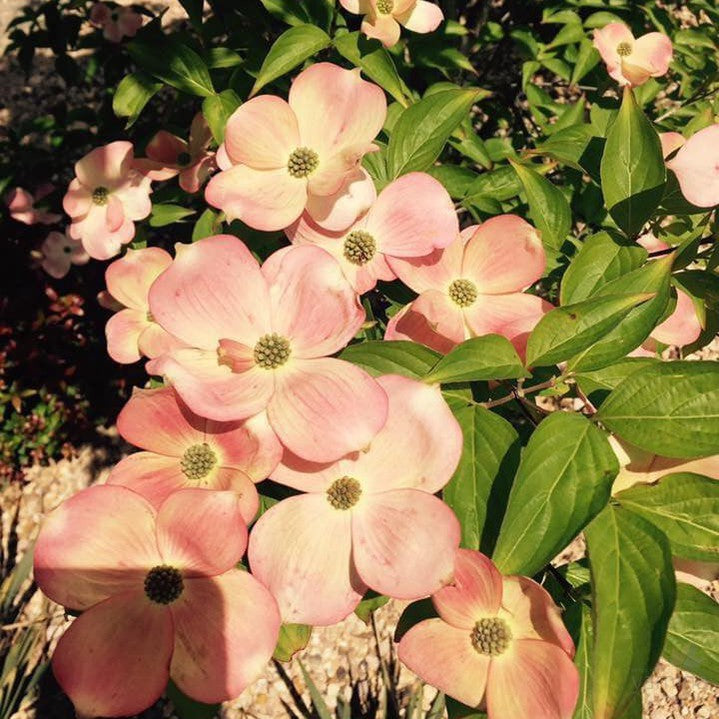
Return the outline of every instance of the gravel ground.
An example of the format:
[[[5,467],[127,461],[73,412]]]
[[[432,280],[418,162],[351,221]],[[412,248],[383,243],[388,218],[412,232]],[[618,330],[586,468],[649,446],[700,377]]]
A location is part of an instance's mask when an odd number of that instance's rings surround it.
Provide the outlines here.
[[[376,612],[376,627],[367,626],[354,615],[337,626],[315,629],[308,646],[291,662],[280,667],[269,665],[265,674],[238,700],[223,706],[222,717],[229,719],[252,717],[256,719],[303,716],[304,712],[296,704],[297,699],[309,706],[309,697],[297,658],[301,661],[330,707],[335,707],[339,696],[349,700],[353,692],[363,698],[377,696],[380,685],[380,658],[393,665],[391,636],[402,609],[401,603],[391,602]],[[76,458],[28,470],[25,485],[9,487],[0,496],[0,507],[5,531],[15,507],[20,506],[18,553],[22,553],[32,541],[45,514],[75,492],[93,482],[103,482],[107,475],[108,456],[100,450],[86,447],[81,449]],[[643,690],[646,719],[719,718],[719,699],[716,688],[662,661]],[[0,104],[0,130],[14,120],[36,111],[43,98],[63,91],[63,82],[52,74],[51,63],[40,58],[35,75],[28,84],[9,60],[0,58],[0,82],[3,88],[3,98]],[[46,624],[48,642],[54,642],[66,623],[63,611],[37,593],[28,605],[24,619]],[[49,711],[33,709],[21,712],[15,719],[72,719],[72,711],[55,693],[51,698],[53,708]],[[16,0],[0,0],[0,28],[4,27],[24,3]],[[421,686],[409,672],[401,668],[398,681],[405,702],[411,691],[421,690]],[[184,16],[177,1],[153,4],[169,8],[164,21],[171,22]],[[165,706],[145,715],[154,717],[169,716],[172,708]],[[429,706],[435,692],[430,687],[424,687],[424,705]],[[706,583],[702,589],[718,591]],[[0,52],[4,46],[4,38],[0,38]]]

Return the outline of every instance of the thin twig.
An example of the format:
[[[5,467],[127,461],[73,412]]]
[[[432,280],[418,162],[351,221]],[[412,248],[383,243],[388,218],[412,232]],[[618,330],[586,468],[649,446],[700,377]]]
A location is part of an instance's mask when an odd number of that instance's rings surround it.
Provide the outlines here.
[[[478,403],[479,405],[488,409],[508,403],[512,401],[522,399],[526,394],[535,392],[550,388],[555,385],[559,378],[555,377],[547,381],[528,387],[519,389],[512,387],[510,395],[494,401]]]

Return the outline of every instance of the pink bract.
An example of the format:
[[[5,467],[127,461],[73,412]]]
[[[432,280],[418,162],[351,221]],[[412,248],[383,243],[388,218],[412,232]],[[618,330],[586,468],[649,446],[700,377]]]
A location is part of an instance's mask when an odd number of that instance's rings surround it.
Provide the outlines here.
[[[159,326],[150,313],[148,296],[151,285],[156,279],[172,262],[171,256],[160,248],[145,248],[136,250],[129,249],[125,255],[111,264],[106,271],[106,282],[110,296],[123,306],[107,323],[106,330],[108,353],[116,362],[127,364],[136,362],[143,356],[154,358],[183,344]]]
[[[359,294],[374,288],[378,280],[392,280],[395,276],[387,262],[387,257],[415,257],[427,255],[435,249],[445,247],[455,239],[459,231],[458,221],[451,198],[440,182],[425,173],[408,173],[385,187],[365,215],[343,232],[333,233],[324,230],[305,214],[285,232],[294,244],[314,244],[330,252],[340,264],[345,275]]]
[[[152,210],[150,179],[133,168],[134,158],[132,142],[117,141],[93,150],[75,164],[76,176],[71,182],[63,201],[65,212],[73,219],[68,231],[71,237],[82,242],[89,255],[95,259],[104,260],[118,254],[123,244],[128,243],[135,235],[134,221],[147,217]]]
[[[237,218],[254,228],[271,231],[284,229],[296,221],[305,210],[326,229],[341,230],[350,225],[367,207],[360,202],[351,203],[341,212],[334,211],[335,205],[345,199],[351,183],[366,180],[359,166],[364,155],[376,149],[373,141],[383,125],[386,115],[386,100],[381,88],[361,79],[359,70],[346,70],[329,63],[317,63],[303,71],[292,83],[288,102],[276,96],[265,95],[252,99],[238,108],[228,121],[222,151],[218,156],[218,165],[224,170],[213,177],[207,186],[205,196],[208,203],[224,211],[229,220]]]
[[[93,24],[102,29],[104,38],[113,43],[119,43],[125,37],[134,37],[144,22],[142,16],[127,7],[111,7],[101,2],[96,2],[90,10],[90,19]]]
[[[210,129],[202,113],[197,113],[193,119],[188,140],[186,141],[164,130],[160,130],[149,142],[146,148],[147,159],[139,159],[135,161],[135,167],[152,179],[159,181],[169,179],[178,175],[180,187],[188,193],[198,192],[201,186],[215,168],[215,153],[207,150],[213,138]]]
[[[571,719],[578,698],[580,674],[572,661],[574,645],[562,622],[559,611],[550,596],[540,585],[528,578],[516,576],[503,577],[487,557],[477,551],[461,549],[457,553],[454,584],[439,590],[431,599],[439,617],[422,621],[410,628],[400,641],[398,652],[399,659],[425,681],[466,705],[485,709],[489,719],[527,718],[536,719]]]
[[[186,489],[173,493],[156,511],[147,500],[124,486],[97,486],[86,489],[65,502],[46,519],[35,547],[34,568],[36,582],[50,599],[70,609],[82,611],[61,638],[53,655],[53,672],[81,715],[117,717],[137,714],[158,700],[170,677],[185,694],[201,702],[214,703],[236,697],[259,676],[275,648],[280,622],[276,603],[267,590],[248,573],[235,568],[246,548],[247,530],[234,493]]]
[[[40,247],[43,257],[41,263],[42,268],[52,277],[59,279],[67,275],[72,265],[84,265],[91,259],[79,242],[68,237],[65,233],[54,231],[49,233]]]
[[[656,32],[649,33],[635,39],[629,27],[622,23],[614,22],[594,32],[594,45],[599,52],[610,76],[621,85],[640,86],[653,77],[660,77],[667,73],[673,54],[671,40],[666,35]]]
[[[221,423],[199,417],[185,406],[171,387],[149,390],[136,389],[117,419],[118,432],[126,441],[144,450],[130,455],[118,463],[111,472],[108,483],[126,486],[141,494],[157,508],[173,492],[186,487],[195,487],[212,490],[231,490],[239,496],[241,513],[248,524],[255,517],[259,503],[254,483],[266,479],[280,461],[282,449],[263,414],[244,421]]]
[[[362,23],[362,30],[368,37],[380,40],[385,47],[392,47],[400,40],[400,25],[416,33],[428,33],[434,31],[444,19],[442,11],[436,4],[423,0],[340,0],[343,7],[351,13],[364,15]]]
[[[503,335],[512,342],[519,353],[523,355],[529,334],[539,320],[552,306],[541,298],[521,292],[542,276],[546,263],[545,253],[538,233],[533,227],[515,215],[500,215],[463,231],[446,249],[436,251],[426,257],[412,259],[388,258],[389,265],[401,280],[420,296],[391,318],[384,339],[409,339],[426,345],[443,353],[470,337],[495,333]]]
[[[354,610],[368,587],[395,598],[414,599],[428,595],[451,580],[455,552],[460,538],[459,522],[447,505],[433,495],[449,481],[459,461],[462,447],[462,432],[438,388],[400,376],[388,375],[377,379],[389,397],[389,412],[386,424],[365,451],[349,454],[334,462],[322,464],[307,462],[287,452],[271,478],[306,493],[285,499],[261,516],[253,530],[248,554],[253,573],[274,593],[284,621],[323,625],[338,622]]]
[[[42,186],[36,191],[35,196],[21,187],[15,187],[6,194],[4,199],[12,219],[27,225],[42,224],[54,224],[62,219],[61,215],[49,212],[41,207],[36,207],[35,204],[52,192],[54,187],[48,184]]]
[[[675,156],[667,162],[667,167],[675,173],[683,195],[691,203],[699,207],[713,207],[719,204],[719,124],[715,124],[698,131],[680,148]]]
[[[241,240],[229,235],[217,235],[189,245],[178,245],[175,262],[152,286],[149,305],[156,322],[187,345],[187,349],[175,349],[148,364],[149,372],[164,375],[194,413],[223,422],[242,419],[267,411],[268,421],[284,446],[300,456],[316,461],[328,461],[367,446],[386,421],[387,397],[376,381],[355,365],[330,357],[352,339],[366,317],[355,293],[332,256],[318,247],[289,247],[274,253],[261,267]]]

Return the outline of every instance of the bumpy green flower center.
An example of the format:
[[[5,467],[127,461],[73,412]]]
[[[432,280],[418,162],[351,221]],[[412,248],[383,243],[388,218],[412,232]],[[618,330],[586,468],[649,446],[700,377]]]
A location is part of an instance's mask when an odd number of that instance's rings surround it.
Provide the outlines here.
[[[294,150],[291,154],[289,158],[287,167],[290,175],[298,179],[307,177],[316,170],[319,164],[319,156],[315,151],[307,147],[301,147]]]
[[[95,205],[102,206],[107,205],[109,197],[109,192],[107,188],[103,186],[98,186],[93,190],[92,195],[92,201]]]
[[[378,12],[382,14],[390,14],[394,8],[394,0],[377,0],[376,7]]]
[[[217,456],[207,443],[202,442],[189,447],[183,454],[180,461],[182,471],[189,480],[196,481],[205,478],[217,463]]]
[[[498,656],[507,650],[512,638],[512,634],[510,629],[505,620],[499,617],[487,617],[479,620],[476,624],[471,634],[471,641],[474,648],[478,653],[493,656]]]
[[[327,491],[327,499],[331,506],[339,510],[346,510],[354,506],[359,500],[362,492],[360,484],[357,480],[351,477],[345,476],[334,481]]]
[[[184,587],[184,583],[180,571],[173,567],[168,565],[159,565],[152,568],[145,577],[144,584],[144,589],[147,597],[152,601],[159,604],[170,604],[179,598],[183,591]]]
[[[291,353],[290,344],[289,340],[282,336],[276,333],[272,333],[261,336],[254,348],[254,361],[261,367],[265,369],[274,369],[286,363]]]
[[[181,152],[177,158],[177,162],[180,166],[184,166],[190,163],[191,159],[191,155],[187,152]]]
[[[360,266],[364,265],[370,261],[374,256],[376,252],[376,243],[372,235],[365,231],[361,230],[356,230],[349,233],[345,239],[343,247],[343,252],[344,256],[350,263]]]
[[[456,279],[450,284],[449,291],[449,295],[453,302],[462,307],[469,307],[477,300],[478,292],[476,285],[472,282],[466,279]]]
[[[627,42],[628,41],[623,41],[617,46],[616,51],[620,57],[625,57],[631,55],[633,50],[631,43]]]

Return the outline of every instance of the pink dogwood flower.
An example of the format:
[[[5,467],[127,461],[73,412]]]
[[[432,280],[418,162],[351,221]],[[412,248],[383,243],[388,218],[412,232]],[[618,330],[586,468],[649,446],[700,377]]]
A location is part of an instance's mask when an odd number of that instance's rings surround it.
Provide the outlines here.
[[[132,142],[116,141],[93,150],[75,164],[76,177],[72,180],[63,201],[65,212],[73,219],[68,231],[71,238],[80,240],[90,256],[95,259],[104,260],[118,254],[123,244],[128,243],[135,235],[134,221],[147,217],[152,210],[150,179],[133,168],[134,158]]]
[[[324,230],[305,214],[285,232],[294,244],[314,244],[330,252],[337,259],[346,277],[360,295],[375,287],[378,280],[393,280],[395,276],[387,262],[387,257],[416,257],[426,255],[438,248],[446,247],[457,236],[459,229],[457,217],[451,197],[440,183],[428,174],[415,172],[403,176],[386,186],[366,214],[343,232],[334,233]]]
[[[79,242],[68,237],[66,233],[54,231],[49,233],[40,247],[42,255],[41,267],[53,278],[60,279],[67,275],[72,265],[84,265],[89,261],[90,257]]]
[[[291,86],[288,102],[276,96],[265,95],[254,98],[240,106],[228,120],[223,146],[218,154],[218,165],[224,169],[209,181],[205,194],[207,202],[225,212],[229,219],[238,218],[255,229],[273,231],[287,228],[306,210],[316,222],[327,229],[338,231],[348,227],[367,206],[359,202],[346,202],[350,184],[369,181],[359,166],[364,154],[378,149],[372,142],[384,124],[387,108],[384,93],[379,87],[361,79],[359,70],[346,70],[329,63],[316,63],[300,73]],[[354,193],[363,200],[368,192]],[[341,212],[336,207],[343,199]]]
[[[389,412],[386,424],[364,452],[350,453],[333,463],[309,463],[286,452],[279,467],[272,474],[272,479],[306,493],[285,499],[263,514],[253,529],[248,555],[253,573],[268,587],[277,600],[284,621],[326,626],[341,620],[354,610],[368,587],[395,598],[414,599],[429,595],[452,579],[454,556],[460,537],[459,523],[447,505],[433,495],[449,481],[459,461],[462,447],[462,431],[437,388],[400,376],[388,375],[377,379],[389,396]]]
[[[462,703],[486,711],[489,719],[571,719],[578,697],[580,676],[573,662],[574,645],[549,594],[533,580],[518,576],[502,577],[490,559],[477,551],[462,549],[457,552],[454,584],[438,591],[431,599],[439,617],[421,621],[408,630],[399,643],[398,652],[399,659],[422,679]]]
[[[112,298],[121,304],[121,308],[108,321],[105,329],[108,353],[117,363],[128,364],[136,362],[143,356],[153,358],[183,344],[168,333],[155,321],[150,312],[148,297],[151,285],[161,273],[172,264],[172,257],[160,248],[153,247],[134,250],[130,248],[123,257],[108,266],[105,276],[108,290]]]
[[[117,430],[126,441],[144,450],[127,456],[112,469],[108,483],[127,486],[142,495],[157,509],[172,492],[187,487],[196,487],[213,490],[232,490],[239,496],[242,516],[248,524],[254,518],[260,503],[254,483],[266,479],[281,459],[282,449],[263,414],[244,421],[221,423],[199,417],[182,402],[171,387],[147,390],[135,389],[132,396],[117,418]]]
[[[364,15],[361,28],[368,37],[380,40],[385,47],[391,47],[399,41],[400,37],[401,25],[416,33],[428,33],[434,31],[444,19],[442,11],[438,6],[425,0],[340,0],[341,4],[348,12]]]
[[[533,227],[516,215],[501,215],[490,219],[481,225],[467,228],[447,247],[423,258],[408,259],[388,258],[389,266],[405,284],[418,293],[419,297],[393,316],[388,324],[385,339],[410,339],[445,353],[467,338],[495,333],[503,335],[512,342],[519,353],[524,354],[529,334],[539,320],[552,306],[541,298],[521,292],[542,277],[546,263],[545,253],[538,233]]]
[[[103,37],[110,42],[119,43],[125,37],[134,37],[144,22],[142,16],[129,7],[115,6],[111,7],[101,2],[96,2],[92,7],[90,13],[90,21],[97,27],[103,30]]]
[[[302,457],[317,461],[328,461],[367,446],[385,422],[388,402],[384,391],[365,371],[345,361],[329,357],[352,339],[366,318],[357,297],[335,260],[319,247],[292,247],[277,251],[261,267],[241,240],[229,235],[218,235],[187,245],[176,245],[176,260],[154,283],[149,294],[151,314],[160,325],[187,345],[186,349],[174,349],[148,364],[149,373],[164,375],[194,413],[219,421],[241,420],[267,410],[269,422],[283,445]]]
[[[34,576],[40,588],[52,600],[81,614],[62,635],[52,658],[53,674],[83,716],[123,717],[141,712],[159,699],[170,677],[185,694],[201,702],[216,703],[236,697],[261,674],[275,647],[280,623],[276,602],[269,593],[250,573],[234,568],[244,553],[248,534],[235,493],[185,489],[174,493],[156,510],[146,499],[124,486],[94,486],[67,500],[45,520],[35,547]]]
[[[672,41],[664,34],[657,32],[649,33],[635,39],[629,27],[619,22],[613,22],[594,32],[594,45],[599,52],[610,76],[621,85],[640,86],[653,77],[659,77],[667,74],[673,55]]]
[[[215,167],[215,153],[207,150],[213,138],[210,129],[202,113],[197,113],[193,119],[188,140],[186,141],[164,130],[157,132],[149,142],[146,148],[147,159],[139,159],[135,161],[135,167],[155,181],[167,180],[178,175],[180,187],[188,193],[198,192],[201,186]]]
[[[11,218],[26,225],[43,224],[54,224],[62,219],[61,215],[49,212],[41,207],[35,207],[37,203],[52,192],[55,188],[50,184],[44,184],[37,189],[34,195],[20,187],[15,187],[6,194],[4,199]]]
[[[687,140],[674,157],[667,162],[667,167],[675,173],[682,193],[689,202],[698,207],[707,208],[719,205],[719,123],[700,130]]]

